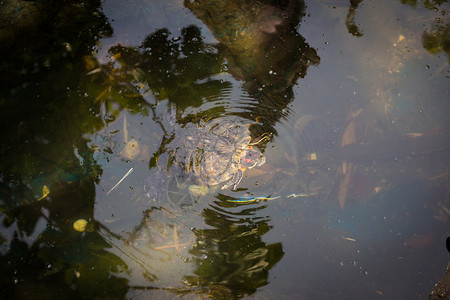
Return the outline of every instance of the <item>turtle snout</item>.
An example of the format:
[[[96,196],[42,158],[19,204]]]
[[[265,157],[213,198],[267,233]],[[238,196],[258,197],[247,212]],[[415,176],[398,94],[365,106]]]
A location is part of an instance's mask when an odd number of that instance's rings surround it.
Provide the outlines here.
[[[259,151],[255,151],[257,150],[250,149],[242,159],[243,163],[247,168],[251,168],[260,166],[264,164],[266,160],[262,153]]]
[[[254,165],[248,168],[257,167],[258,167],[262,165],[266,162],[266,158],[265,157],[261,155],[261,157],[255,161]]]

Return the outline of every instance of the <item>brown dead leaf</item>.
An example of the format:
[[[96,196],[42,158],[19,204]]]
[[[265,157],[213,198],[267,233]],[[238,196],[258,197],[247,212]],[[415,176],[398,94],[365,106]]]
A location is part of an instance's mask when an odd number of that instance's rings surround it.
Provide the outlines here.
[[[364,109],[360,108],[356,110],[351,110],[347,116],[346,120],[348,121],[353,120],[357,117],[359,116],[359,115],[363,110]]]
[[[312,121],[316,120],[318,117],[314,115],[307,115],[298,119],[294,127],[295,132],[299,135],[299,136],[303,134],[306,128],[311,122]]]
[[[407,133],[406,135],[410,137],[416,138],[414,137],[420,137],[424,136],[423,133]]]
[[[350,144],[354,144],[356,141],[356,129],[355,122],[353,119],[347,126],[342,136],[341,143],[341,147],[343,147]]]
[[[340,182],[339,186],[338,199],[339,205],[341,209],[344,209],[346,201],[349,185],[352,172],[352,163],[348,163],[346,169],[346,173],[344,179]]]
[[[343,175],[347,174],[347,162],[343,161],[345,162],[342,162],[341,170]]]
[[[285,158],[289,163],[297,165],[298,163],[297,164],[297,159],[294,157],[289,155],[289,154],[285,152],[284,155]]]
[[[338,199],[339,203],[339,207],[342,209],[344,209],[345,205],[345,200],[346,202],[347,198],[348,187],[350,183],[350,179],[352,172],[352,164],[348,164],[347,169],[348,172],[346,173],[344,178],[339,185]]]

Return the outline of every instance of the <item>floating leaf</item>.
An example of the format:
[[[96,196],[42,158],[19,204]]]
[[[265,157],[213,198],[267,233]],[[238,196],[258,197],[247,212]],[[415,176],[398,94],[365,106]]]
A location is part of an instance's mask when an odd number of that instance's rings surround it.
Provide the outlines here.
[[[49,188],[45,185],[44,185],[42,190],[42,194],[43,196],[37,200],[39,201],[45,198],[46,197],[47,197],[50,192]]]
[[[198,197],[205,196],[208,194],[209,190],[208,186],[196,185],[193,185],[189,186],[189,191],[194,197]]]
[[[84,219],[80,219],[76,221],[75,221],[73,225],[73,227],[76,231],[83,232],[85,231],[86,227],[88,222]]]
[[[134,139],[131,139],[126,145],[123,151],[121,152],[120,153],[121,156],[126,159],[131,160],[137,157],[141,152],[141,147],[138,142]]]

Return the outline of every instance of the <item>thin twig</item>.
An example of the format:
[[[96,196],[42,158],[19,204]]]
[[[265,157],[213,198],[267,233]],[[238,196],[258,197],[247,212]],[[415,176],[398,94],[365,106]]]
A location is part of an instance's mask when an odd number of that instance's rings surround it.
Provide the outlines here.
[[[133,168],[129,168],[131,169],[120,179],[118,183],[107,192],[106,195],[108,195],[123,181],[133,170]]]

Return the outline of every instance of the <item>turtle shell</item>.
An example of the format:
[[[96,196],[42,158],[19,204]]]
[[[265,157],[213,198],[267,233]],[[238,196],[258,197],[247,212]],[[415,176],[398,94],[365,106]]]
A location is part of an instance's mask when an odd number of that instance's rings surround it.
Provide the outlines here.
[[[209,186],[217,185],[229,181],[233,184],[226,185],[222,188],[237,184],[242,176],[242,172],[247,168],[264,163],[264,157],[258,149],[251,146],[250,125],[241,123],[231,119],[217,118],[200,124],[188,123],[178,130],[172,140],[166,145],[164,153],[168,156],[163,160],[167,167],[159,165],[161,171],[148,178],[146,188],[149,198],[155,198],[163,193],[159,190],[164,189],[164,184],[167,178],[174,176],[178,178],[190,178],[194,184]]]
[[[241,157],[249,146],[251,140],[249,128],[249,125],[240,124],[227,120],[214,119],[206,123],[198,125],[193,124],[189,124],[191,128],[184,127],[183,133],[171,142],[176,144],[176,149],[174,146],[173,158],[180,167],[182,171],[192,175],[197,179],[198,183],[210,186],[219,184],[230,179],[237,170],[244,168],[241,165]]]

